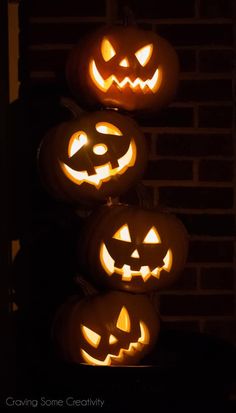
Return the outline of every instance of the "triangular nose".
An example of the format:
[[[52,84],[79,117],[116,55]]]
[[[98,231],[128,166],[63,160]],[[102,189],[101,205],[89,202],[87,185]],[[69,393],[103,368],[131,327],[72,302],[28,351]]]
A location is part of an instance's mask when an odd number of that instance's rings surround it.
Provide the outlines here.
[[[132,254],[131,257],[134,258],[140,258],[140,256],[137,249],[135,249]]]
[[[130,66],[129,62],[127,58],[125,58],[122,60],[121,61],[119,64],[120,66],[125,67],[129,67]]]

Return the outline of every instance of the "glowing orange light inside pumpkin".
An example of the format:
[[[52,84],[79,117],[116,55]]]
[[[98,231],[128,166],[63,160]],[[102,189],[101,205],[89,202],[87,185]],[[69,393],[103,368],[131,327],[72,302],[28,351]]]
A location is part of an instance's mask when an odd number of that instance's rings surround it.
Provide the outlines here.
[[[138,50],[135,54],[136,57],[141,65],[144,66],[147,64],[151,57],[153,49],[153,45],[151,44],[149,44]]]
[[[113,47],[108,39],[104,38],[102,41],[101,48],[101,52],[103,57],[106,62],[113,58],[114,57],[116,53]]]
[[[124,224],[113,236],[113,238],[123,241],[127,242],[131,242],[131,239],[129,229],[127,224]]]
[[[140,329],[141,334],[138,340],[138,341],[130,343],[128,348],[127,349],[121,348],[118,355],[108,354],[104,360],[100,360],[95,358],[88,354],[85,350],[81,349],[81,354],[85,362],[92,365],[99,365],[108,366],[112,364],[117,364],[117,362],[122,365],[123,359],[124,361],[128,354],[129,355],[131,356],[135,354],[135,352],[140,351],[142,351],[144,345],[148,345],[150,341],[150,334],[148,329],[146,325],[143,321],[139,321]]]
[[[149,231],[144,240],[143,243],[150,244],[162,243],[161,242],[161,240],[159,235],[155,227],[152,227]]]
[[[101,336],[92,330],[87,327],[83,325],[81,325],[81,329],[83,334],[85,338],[89,343],[91,345],[96,348],[97,348],[101,339]]]
[[[111,256],[108,251],[106,245],[102,242],[100,250],[100,261],[105,272],[110,276],[113,274],[120,274],[123,281],[131,281],[134,276],[142,277],[143,281],[145,282],[152,276],[159,279],[162,271],[170,272],[172,265],[173,261],[173,257],[171,249],[169,248],[163,260],[164,264],[162,267],[156,267],[152,271],[148,265],[141,266],[139,270],[133,270],[130,265],[124,264],[121,268],[115,267],[115,260]],[[122,241],[131,242],[126,240],[128,240],[130,236],[129,232],[127,232],[128,227],[125,224],[121,229],[117,231],[113,237],[118,236],[115,238]],[[131,256],[138,258],[138,252],[136,249]],[[154,243],[159,243],[158,241]]]
[[[98,144],[93,147],[93,152],[97,155],[104,155],[107,151],[108,149],[106,145],[104,144]]]
[[[116,337],[114,335],[110,334],[109,340],[109,344],[114,344],[118,341]]]
[[[117,322],[116,327],[121,330],[126,332],[130,332],[131,325],[130,320],[130,318],[127,309],[123,306],[120,312]]]
[[[136,351],[142,351],[144,345],[148,345],[150,341],[150,334],[148,329],[145,323],[141,320],[139,323],[140,329],[140,336],[138,341],[129,343],[129,345],[127,349],[121,348],[119,351],[118,355],[111,354],[107,354],[104,360],[100,360],[93,357],[87,352],[83,349],[81,349],[81,354],[85,362],[92,365],[106,365],[116,364],[118,361],[120,365],[127,355],[133,356]],[[127,333],[131,331],[131,324],[129,314],[124,305],[119,314],[116,325],[118,329]],[[89,343],[94,347],[98,347],[101,337],[96,333],[92,330],[82,325],[81,327],[84,336]],[[109,344],[115,344],[118,340],[114,335],[110,334],[109,339]]]
[[[119,64],[120,66],[125,67],[129,67],[129,63],[127,58],[124,58]]]
[[[114,125],[110,123],[106,122],[98,122],[95,127],[98,132],[104,134],[108,134],[122,136],[122,134],[120,130]]]
[[[97,87],[103,92],[107,92],[110,87],[114,84],[121,89],[127,86],[135,90],[138,86],[145,93],[152,91],[154,94],[157,90],[160,82],[158,82],[159,78],[159,71],[157,68],[151,79],[144,81],[138,77],[133,82],[129,77],[125,77],[122,81],[119,81],[116,76],[112,74],[106,79],[104,79],[98,70],[96,64],[94,60],[91,60],[89,66],[89,70],[90,76]]]
[[[68,148],[68,154],[69,158],[71,157],[77,152],[85,145],[87,144],[88,140],[87,135],[82,131],[77,131],[79,132],[75,132],[71,137]]]

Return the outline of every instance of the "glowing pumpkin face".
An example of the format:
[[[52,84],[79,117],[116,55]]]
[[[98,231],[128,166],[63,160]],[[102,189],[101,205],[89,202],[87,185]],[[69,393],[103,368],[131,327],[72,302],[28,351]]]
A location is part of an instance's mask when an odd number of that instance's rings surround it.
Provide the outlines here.
[[[89,238],[85,244],[86,253],[84,254],[87,258],[84,267],[89,273],[96,284],[100,283],[110,288],[132,291],[133,292],[141,292],[158,289],[162,289],[174,282],[183,268],[186,260],[188,242],[186,232],[184,227],[178,219],[168,214],[147,211],[132,207],[122,206],[116,206],[112,207],[107,207],[107,212],[91,220],[90,229],[87,233]],[[89,231],[93,231],[93,237]]]
[[[116,196],[124,191],[138,179],[144,169],[146,162],[146,155],[145,142],[143,136],[135,122],[129,118],[111,111],[91,113],[77,120],[61,124],[48,134],[41,146],[39,154],[40,171],[45,182],[56,196],[71,202],[94,200],[103,200],[112,195]]]
[[[104,28],[91,37],[84,45],[74,48],[68,59],[67,68],[67,80],[72,91],[78,96],[82,93],[83,98],[86,92],[90,101],[98,102],[109,107],[117,107],[129,110],[158,109],[170,101],[175,93],[178,81],[178,58],[172,46],[164,39],[152,32],[145,31],[132,27],[120,27]]]
[[[109,292],[109,293],[95,296],[83,301],[79,301],[75,297],[71,302],[67,302],[59,311],[54,324],[54,337],[62,357],[70,362],[81,363],[85,363],[98,366],[137,364],[153,347],[158,337],[160,326],[159,319],[152,305],[146,296],[142,295],[134,295],[118,292]]]

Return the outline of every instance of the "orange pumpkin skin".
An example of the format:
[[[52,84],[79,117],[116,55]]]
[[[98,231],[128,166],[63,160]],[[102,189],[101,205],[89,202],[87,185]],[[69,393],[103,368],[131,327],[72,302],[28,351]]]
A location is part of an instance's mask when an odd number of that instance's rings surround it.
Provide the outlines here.
[[[66,71],[67,82],[72,92],[81,102],[93,107],[105,106],[119,108],[130,111],[156,111],[167,105],[173,98],[177,90],[179,73],[179,63],[177,55],[170,43],[155,33],[150,31],[141,30],[135,27],[109,26],[99,30],[73,48],[67,60]],[[140,56],[135,54],[147,45],[152,47],[151,54],[146,62],[140,63]],[[104,55],[107,44],[103,44],[104,39],[109,41],[113,49],[108,56]],[[154,87],[151,91],[151,86],[149,79],[153,82]]]
[[[89,218],[87,225],[81,238],[78,242],[78,262],[83,272],[99,287],[103,286],[110,289],[123,290],[135,293],[141,293],[156,290],[162,290],[176,281],[180,276],[186,261],[188,250],[188,236],[184,226],[174,215],[122,205],[103,206],[99,211]]]
[[[76,363],[83,363],[100,366],[119,365],[133,365],[138,364],[140,360],[152,350],[158,338],[160,327],[160,321],[155,309],[148,298],[144,295],[134,295],[121,292],[112,291],[107,293],[93,296],[80,300],[75,296],[70,299],[61,306],[56,315],[52,330],[52,335],[56,351],[61,358],[69,362]],[[122,322],[121,317],[125,317]]]
[[[94,201],[100,202],[105,201],[111,196],[117,196],[124,192],[138,180],[144,171],[147,160],[147,151],[145,139],[137,124],[130,118],[112,111],[100,111],[87,114],[78,119],[63,123],[50,130],[40,145],[38,156],[39,171],[42,181],[51,193],[57,198],[73,204],[83,203],[88,204]],[[99,148],[103,153],[95,153]]]

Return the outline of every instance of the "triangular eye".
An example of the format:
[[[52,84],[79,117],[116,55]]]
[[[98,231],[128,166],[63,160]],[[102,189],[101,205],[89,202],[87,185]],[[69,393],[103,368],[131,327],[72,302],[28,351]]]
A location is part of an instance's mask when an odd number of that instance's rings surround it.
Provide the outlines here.
[[[102,55],[104,59],[106,62],[113,58],[116,54],[116,53],[113,47],[110,42],[107,38],[105,38],[102,40],[101,51]]]
[[[124,224],[113,236],[113,238],[123,241],[127,242],[131,242],[131,239],[129,229],[127,224]]]
[[[143,243],[150,244],[156,244],[161,243],[161,240],[159,235],[155,227],[152,227],[147,234],[144,239]]]
[[[136,57],[141,65],[144,66],[147,64],[152,54],[153,48],[153,44],[149,44],[138,50],[135,54]]]
[[[108,134],[121,136],[122,134],[120,130],[114,125],[110,123],[106,122],[98,122],[95,127],[98,132],[104,134]]]
[[[87,327],[83,325],[81,325],[81,328],[83,335],[90,345],[91,345],[96,348],[97,348],[101,339],[101,336],[92,330]]]
[[[116,326],[119,329],[126,332],[130,332],[130,318],[127,309],[123,306],[118,317],[118,318]]]
[[[68,155],[70,159],[76,152],[78,152],[86,143],[87,145],[88,139],[86,133],[82,131],[77,131],[79,132],[75,132],[70,139],[68,150]]]

